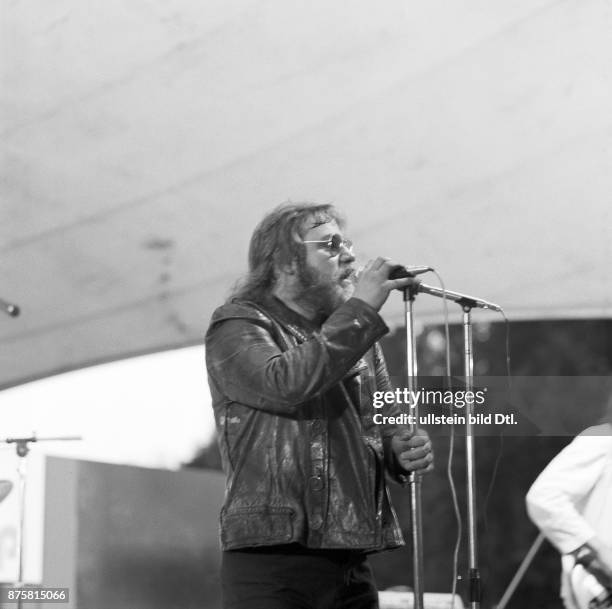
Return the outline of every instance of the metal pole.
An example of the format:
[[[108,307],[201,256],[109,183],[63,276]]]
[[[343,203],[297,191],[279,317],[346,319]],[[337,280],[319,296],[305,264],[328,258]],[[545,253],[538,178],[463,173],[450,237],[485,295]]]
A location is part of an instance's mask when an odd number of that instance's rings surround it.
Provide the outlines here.
[[[17,534],[18,575],[17,580],[17,587],[24,587],[24,571],[23,567],[24,549],[25,511],[26,486],[27,478],[27,457],[29,450],[26,441],[16,443],[16,450],[18,457],[18,466],[17,468],[19,493],[18,491],[19,509],[19,518]],[[20,596],[17,602],[17,609],[22,609],[22,600]]]
[[[545,537],[541,532],[534,541],[520,565],[498,605],[495,606],[494,609],[504,609],[514,593],[516,589],[530,565],[543,542]]]
[[[19,523],[17,536],[18,570],[18,578],[17,585],[22,586],[24,582],[23,564],[24,548],[24,536],[25,514],[26,479],[26,458],[25,456],[19,459],[17,471],[18,471],[19,489]]]
[[[421,476],[411,471],[409,478],[411,497],[412,550],[413,558],[413,571],[414,609],[424,609],[423,571],[423,545],[422,520]],[[413,305],[415,292],[408,286],[404,291],[406,342],[406,372],[409,395],[415,395],[417,371],[416,346],[414,335],[413,312]],[[410,405],[414,423],[410,423],[410,430],[413,434],[417,428],[419,413],[418,404]]]
[[[475,450],[472,418],[474,415],[474,406],[469,402],[466,406],[466,470],[468,531],[469,577],[469,602],[471,609],[479,609],[481,600],[481,583],[478,565],[476,508],[476,491]],[[473,392],[473,343],[471,319],[471,306],[465,304],[463,308],[464,352],[464,369],[466,392]]]

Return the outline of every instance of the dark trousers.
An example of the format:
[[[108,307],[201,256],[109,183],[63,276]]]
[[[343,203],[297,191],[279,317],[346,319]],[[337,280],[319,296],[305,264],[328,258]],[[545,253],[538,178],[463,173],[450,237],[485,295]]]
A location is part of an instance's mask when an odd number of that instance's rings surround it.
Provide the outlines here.
[[[364,554],[360,552],[344,550],[310,550],[294,544],[286,546],[275,546],[223,552],[221,575],[224,609],[378,609],[378,595],[371,569]]]

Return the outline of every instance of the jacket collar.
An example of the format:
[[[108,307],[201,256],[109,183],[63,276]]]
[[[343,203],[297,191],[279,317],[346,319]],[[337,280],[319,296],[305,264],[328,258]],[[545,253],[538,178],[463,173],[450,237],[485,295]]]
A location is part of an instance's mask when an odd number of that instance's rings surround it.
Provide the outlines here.
[[[309,334],[320,329],[321,323],[325,320],[310,320],[288,307],[283,301],[272,295],[270,295],[262,304],[264,309],[281,324],[286,327],[304,331]]]

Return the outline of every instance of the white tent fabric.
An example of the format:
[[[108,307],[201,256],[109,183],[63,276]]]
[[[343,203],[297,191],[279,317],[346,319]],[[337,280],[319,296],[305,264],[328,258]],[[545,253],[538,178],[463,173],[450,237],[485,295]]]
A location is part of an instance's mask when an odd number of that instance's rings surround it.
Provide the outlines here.
[[[57,0],[2,3],[0,129],[2,136],[0,220],[0,297],[17,302],[24,311],[18,319],[0,318],[0,388],[106,360],[201,342],[210,314],[244,270],[248,237],[263,213],[286,199],[334,202],[345,212],[361,259],[385,254],[405,264],[435,265],[450,288],[501,303],[510,318],[611,316],[610,195],[612,184],[612,5],[609,0],[430,1],[318,0]],[[441,302],[419,295],[415,314],[425,320],[440,320]],[[384,314],[392,321],[402,309],[398,297]]]

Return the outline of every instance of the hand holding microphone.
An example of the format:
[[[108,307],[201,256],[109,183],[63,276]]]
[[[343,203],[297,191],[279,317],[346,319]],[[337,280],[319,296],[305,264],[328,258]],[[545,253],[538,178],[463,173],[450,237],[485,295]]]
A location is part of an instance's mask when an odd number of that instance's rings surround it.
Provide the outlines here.
[[[429,271],[431,267],[414,267],[414,270],[403,267],[387,258],[380,257],[374,260],[370,260],[358,273],[353,297],[361,299],[378,311],[386,301],[391,290],[396,289],[403,289],[419,282],[415,279],[415,275]]]

